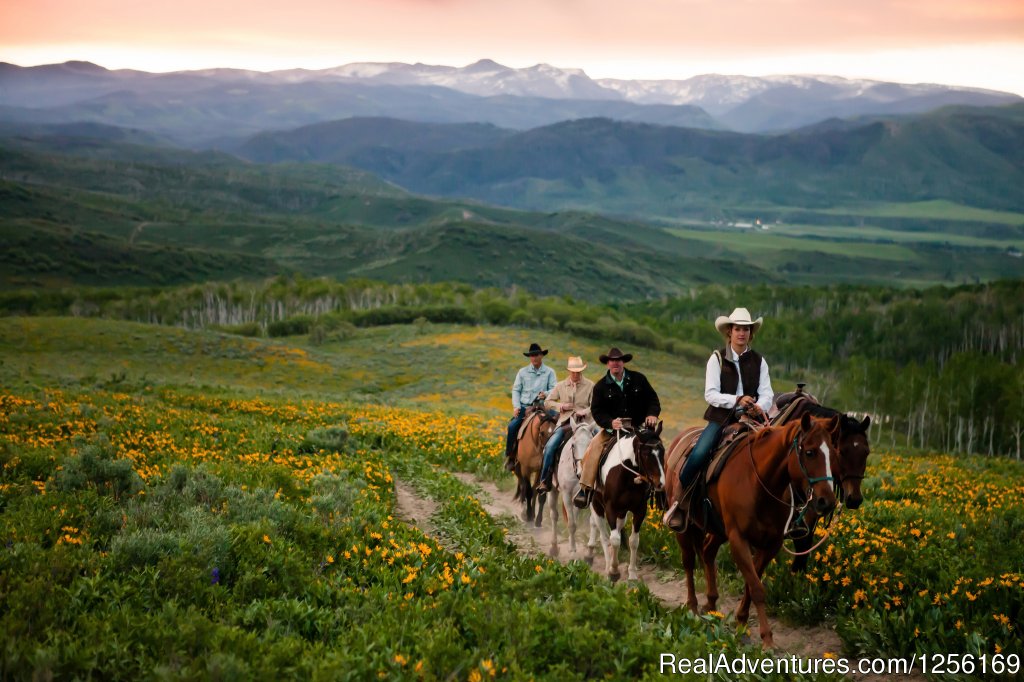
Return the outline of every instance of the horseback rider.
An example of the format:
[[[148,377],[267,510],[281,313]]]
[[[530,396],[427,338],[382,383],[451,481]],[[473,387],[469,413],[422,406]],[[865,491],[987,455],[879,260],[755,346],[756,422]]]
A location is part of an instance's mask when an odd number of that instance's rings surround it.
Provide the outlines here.
[[[606,355],[600,355],[600,361],[607,366],[607,374],[595,384],[591,407],[593,418],[602,429],[591,442],[584,456],[579,491],[573,500],[575,507],[584,508],[590,504],[605,446],[613,440],[615,434],[627,425],[643,423],[650,427],[656,427],[661,410],[658,396],[644,374],[634,371],[626,371],[624,365],[633,359],[632,354],[624,354],[620,349],[612,347]]]
[[[703,418],[708,422],[679,474],[680,487],[678,494],[664,517],[665,524],[675,531],[684,528],[686,508],[682,503],[691,484],[710,458],[725,427],[736,422],[744,412],[763,422],[772,404],[773,395],[767,363],[762,356],[749,345],[764,321],[762,317],[752,320],[747,308],[737,308],[728,317],[719,316],[714,324],[726,342],[726,347],[713,352],[706,365],[705,398],[708,404]]]
[[[536,489],[540,492],[550,491],[555,458],[567,436],[571,435],[570,417],[575,417],[577,421],[592,422],[591,407],[594,383],[582,375],[587,366],[579,356],[573,356],[568,358],[567,367],[570,376],[559,383],[545,401],[546,408],[558,411],[557,427],[545,446],[541,480]]]
[[[526,416],[527,409],[537,398],[544,399],[555,386],[556,378],[554,370],[543,363],[543,357],[549,353],[548,349],[542,349],[538,343],[531,343],[529,350],[522,354],[530,359],[530,364],[520,369],[517,373],[512,388],[513,416],[509,422],[507,431],[505,468],[510,471],[514,471],[518,431]]]

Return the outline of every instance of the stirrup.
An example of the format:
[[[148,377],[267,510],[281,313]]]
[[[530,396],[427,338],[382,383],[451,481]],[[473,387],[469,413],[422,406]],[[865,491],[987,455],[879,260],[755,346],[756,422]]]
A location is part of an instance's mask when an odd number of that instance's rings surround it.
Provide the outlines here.
[[[580,509],[585,509],[590,505],[593,492],[591,489],[581,487],[580,489],[574,497],[572,502],[574,506]]]
[[[510,472],[514,471],[516,466],[516,462],[515,458],[511,457],[507,457],[504,466],[505,470]]]
[[[537,493],[546,493],[551,491],[551,485],[549,481],[545,480],[541,480],[534,489]]]

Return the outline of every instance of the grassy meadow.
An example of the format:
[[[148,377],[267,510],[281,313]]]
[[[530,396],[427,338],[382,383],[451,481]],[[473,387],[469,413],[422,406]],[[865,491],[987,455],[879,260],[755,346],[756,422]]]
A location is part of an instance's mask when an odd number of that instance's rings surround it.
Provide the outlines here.
[[[736,639],[730,615],[697,617],[662,606],[642,585],[611,585],[585,568],[524,556],[505,540],[508,520],[491,517],[454,471],[504,481],[499,446],[510,380],[535,332],[511,328],[421,324],[367,328],[314,346],[306,336],[269,340],[120,322],[63,318],[1,318],[0,323],[0,530],[7,547],[0,554],[0,627],[4,634],[3,677],[419,679],[655,679],[659,651],[695,657],[710,652],[761,654]],[[848,655],[1023,654],[1024,567],[1018,550],[1024,533],[1024,466],[1002,459],[899,452],[875,447],[864,484],[866,502],[860,510],[842,513],[806,575],[790,575],[782,557],[769,570],[766,582],[773,611],[791,623],[834,626]],[[700,368],[644,348],[633,362],[649,375],[663,398],[670,433],[699,415]],[[435,504],[428,531],[396,518],[394,486],[397,478]],[[678,568],[678,550],[667,531],[653,518],[642,539],[643,561]],[[541,337],[558,368],[569,353],[585,355],[597,377],[596,355],[606,347],[554,332]],[[726,561],[726,585],[737,584]]]

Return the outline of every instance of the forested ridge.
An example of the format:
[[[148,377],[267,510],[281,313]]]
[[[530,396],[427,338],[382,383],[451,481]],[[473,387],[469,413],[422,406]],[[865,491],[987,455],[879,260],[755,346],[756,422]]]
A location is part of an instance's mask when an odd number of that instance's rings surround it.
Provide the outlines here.
[[[166,288],[130,288],[11,291],[0,295],[0,304],[7,314],[64,314],[105,317],[192,328],[210,328],[256,336],[308,334],[318,342],[368,326],[438,322],[505,325],[565,331],[578,336],[675,352],[699,365],[721,342],[711,322],[739,305],[766,319],[755,345],[767,356],[777,375],[805,379],[820,399],[843,409],[876,415],[885,442],[956,452],[1020,455],[1024,432],[1024,373],[1018,361],[1024,348],[1024,281],[1007,281],[958,287],[912,290],[878,287],[711,286],[691,289],[687,295],[619,306],[595,305],[566,298],[542,297],[521,290],[476,289],[464,284],[387,284],[365,280],[346,281],[280,277],[260,283],[225,283]]]

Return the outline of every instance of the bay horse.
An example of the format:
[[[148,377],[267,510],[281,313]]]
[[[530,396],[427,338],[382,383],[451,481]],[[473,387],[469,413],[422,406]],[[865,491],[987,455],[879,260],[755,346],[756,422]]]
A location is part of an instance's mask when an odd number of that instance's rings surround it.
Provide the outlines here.
[[[571,502],[579,487],[579,473],[581,469],[583,456],[588,446],[600,427],[585,421],[576,422],[571,416],[569,421],[572,435],[562,447],[554,479],[554,490],[558,494],[549,507],[552,525],[552,535],[549,554],[556,557],[559,553],[557,523],[559,512],[563,515],[568,527],[568,535],[571,554],[576,555],[576,544],[577,510]]]
[[[836,489],[841,503],[851,510],[857,509],[863,501],[861,483],[864,477],[870,450],[868,435],[870,416],[860,420],[831,408],[823,406],[810,394],[802,391],[802,384],[797,391],[776,396],[775,407],[780,412],[774,415],[773,425],[781,425],[799,418],[806,412],[816,417],[839,417],[838,435],[833,434],[836,445],[834,470],[837,481]],[[819,516],[811,506],[806,506],[800,520],[805,533],[791,536],[795,550],[791,568],[793,572],[805,572],[814,541],[814,532]],[[800,505],[807,500],[797,495],[797,501]],[[786,410],[791,404],[793,409]]]
[[[655,429],[642,428],[627,436],[616,435],[618,442],[613,446],[600,470],[599,479],[603,484],[603,489],[596,490],[592,502],[592,518],[597,524],[601,537],[609,579],[614,583],[620,578],[618,552],[627,513],[632,514],[632,531],[629,537],[630,559],[628,567],[628,579],[639,580],[637,559],[640,531],[651,497],[664,489],[666,481],[664,466],[664,446],[660,438],[663,426],[660,421]],[[589,544],[588,555],[593,556],[593,544]]]
[[[528,408],[532,413],[525,418],[528,420],[522,438],[518,439],[515,472],[517,479],[517,489],[513,499],[524,502],[523,521],[534,522],[535,527],[540,527],[542,523],[545,498],[545,493],[539,494],[539,510],[535,510],[534,488],[539,481],[542,468],[544,446],[555,430],[555,420],[546,413],[543,406],[543,399],[539,399]]]
[[[691,519],[685,531],[676,534],[686,574],[687,606],[697,614],[698,608],[694,578],[695,558],[699,552],[703,562],[708,592],[704,612],[716,610],[718,595],[716,557],[720,546],[728,540],[732,556],[745,581],[745,591],[736,611],[737,624],[746,624],[751,602],[756,606],[762,643],[767,649],[774,646],[772,630],[767,617],[764,588],[760,577],[782,546],[787,525],[793,514],[793,504],[785,499],[791,486],[808,491],[808,498],[819,515],[827,514],[837,505],[830,459],[836,448],[832,436],[839,418],[821,419],[805,414],[798,420],[783,426],[766,428],[755,434],[747,434],[723,467],[717,479],[707,486],[707,496],[720,517],[724,535],[699,518]],[[671,500],[679,484],[678,477],[669,476],[667,493]]]

